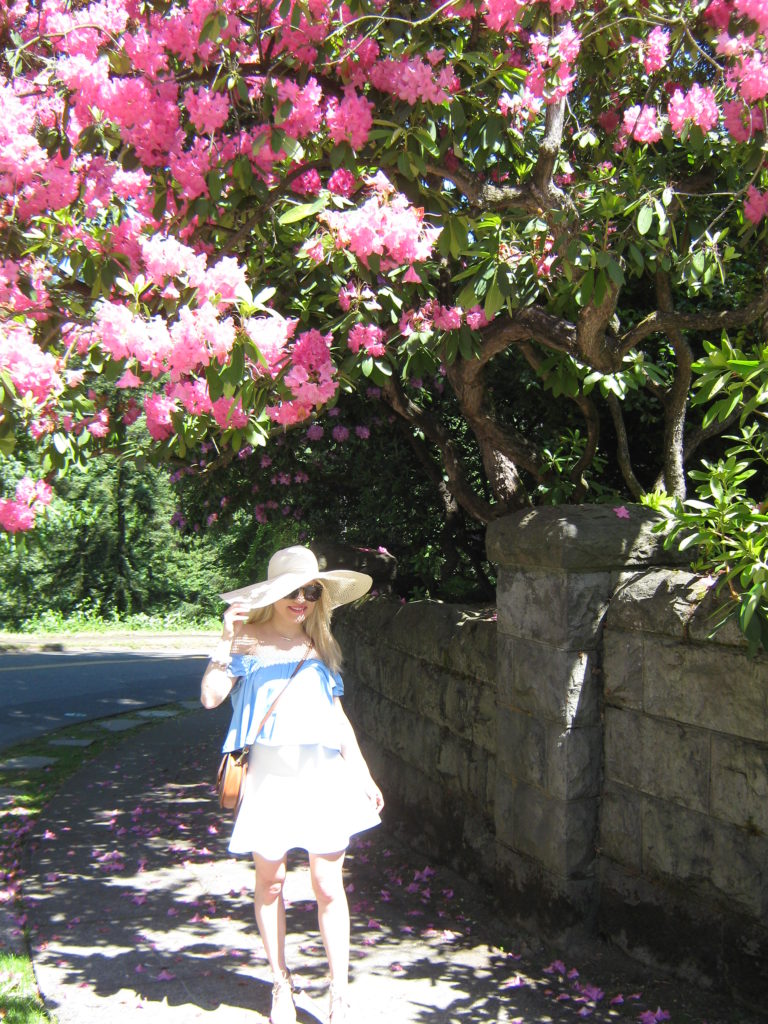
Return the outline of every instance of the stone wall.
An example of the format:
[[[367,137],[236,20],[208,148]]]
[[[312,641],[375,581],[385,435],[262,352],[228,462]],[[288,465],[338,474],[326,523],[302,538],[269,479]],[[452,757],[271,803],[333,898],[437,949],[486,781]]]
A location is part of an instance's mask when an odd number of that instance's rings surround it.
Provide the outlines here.
[[[633,575],[622,582],[609,607],[604,636],[604,776],[599,833],[599,928],[633,954],[726,981],[741,996],[757,1003],[768,961],[768,655],[747,658],[743,638],[734,626],[710,636],[715,602],[700,579],[688,572],[662,570]]]
[[[475,880],[492,878],[494,854],[494,806],[496,723],[496,625],[493,611],[427,602],[400,603],[395,600],[376,599],[352,610],[338,610],[333,626],[344,653],[343,673],[348,683],[344,702],[372,771],[386,794],[388,822],[398,822],[422,848]]]
[[[675,566],[652,529],[657,517],[643,508],[590,507],[533,510],[497,521],[488,528],[488,556],[498,565],[497,623],[488,611],[421,602],[375,601],[337,613],[336,631],[345,652],[346,704],[371,765],[387,795],[388,814],[423,850],[494,888],[507,913],[552,938],[567,939],[572,932],[602,933],[639,957],[730,984],[740,995],[754,1000],[768,960],[768,655],[750,659],[739,631],[727,628],[711,639],[712,596],[696,576]]]

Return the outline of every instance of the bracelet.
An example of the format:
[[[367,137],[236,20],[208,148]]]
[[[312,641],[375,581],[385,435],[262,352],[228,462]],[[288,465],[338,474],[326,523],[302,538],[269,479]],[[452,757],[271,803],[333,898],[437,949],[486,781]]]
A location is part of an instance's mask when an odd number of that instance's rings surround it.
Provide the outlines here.
[[[231,657],[227,655],[226,659],[212,655],[209,660],[209,665],[220,669],[223,671],[227,671],[231,662]]]

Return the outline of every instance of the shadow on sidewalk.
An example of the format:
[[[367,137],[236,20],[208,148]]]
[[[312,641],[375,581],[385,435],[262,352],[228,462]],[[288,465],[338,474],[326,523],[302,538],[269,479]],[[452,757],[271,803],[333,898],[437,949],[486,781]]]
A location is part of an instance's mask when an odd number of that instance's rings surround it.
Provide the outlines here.
[[[46,810],[29,850],[24,891],[34,964],[42,994],[61,1024],[116,1024],[136,1017],[143,1022],[242,1021],[250,1013],[255,1021],[268,1018],[271,989],[251,910],[251,868],[247,858],[232,859],[226,851],[230,822],[215,805],[213,779],[228,709],[173,719],[132,737],[72,777]],[[635,1022],[656,1009],[656,993],[643,992],[642,968],[626,960],[590,963],[602,987],[585,978],[586,952],[578,967],[555,960],[531,937],[515,936],[485,895],[449,871],[429,865],[382,828],[357,838],[347,858],[347,887],[352,917],[352,1003],[355,1021],[435,1024],[504,1021]],[[325,1020],[327,971],[305,859],[293,855],[285,893],[288,903],[288,960],[301,985],[299,1021]],[[680,1021],[697,1020],[695,1007],[687,1007]],[[671,985],[658,990],[668,997],[676,990]],[[729,1024],[747,1017],[722,1017]]]

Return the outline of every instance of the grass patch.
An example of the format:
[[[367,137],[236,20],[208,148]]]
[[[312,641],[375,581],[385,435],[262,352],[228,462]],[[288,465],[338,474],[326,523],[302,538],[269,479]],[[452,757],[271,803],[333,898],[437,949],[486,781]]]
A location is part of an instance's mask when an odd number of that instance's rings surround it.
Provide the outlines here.
[[[6,1024],[49,1024],[50,1019],[39,997],[31,964],[27,958],[11,954],[0,953],[0,1019]]]
[[[69,726],[41,737],[28,740],[2,752],[3,761],[31,755],[55,758],[53,765],[37,769],[0,770],[0,790],[12,794],[0,811],[0,896],[5,906],[9,928],[15,923],[19,949],[26,949],[28,940],[23,913],[23,877],[21,868],[23,848],[42,811],[65,781],[83,765],[125,740],[126,733],[113,733],[99,728],[96,721]],[[39,995],[30,958],[25,952],[0,950],[0,1023],[5,1024],[50,1024],[52,1018],[47,1012]],[[89,746],[61,746],[50,742],[55,739],[92,740]],[[145,722],[130,730],[129,736],[158,723],[148,717]],[[189,712],[177,705],[166,705],[182,714]]]
[[[89,607],[82,607],[66,614],[56,610],[47,610],[21,622],[15,632],[26,634],[71,634],[87,632],[101,633],[119,631],[177,632],[219,630],[221,623],[220,618],[212,616],[193,617],[182,611],[174,611],[153,614],[139,613],[122,616],[115,614],[105,618]]]

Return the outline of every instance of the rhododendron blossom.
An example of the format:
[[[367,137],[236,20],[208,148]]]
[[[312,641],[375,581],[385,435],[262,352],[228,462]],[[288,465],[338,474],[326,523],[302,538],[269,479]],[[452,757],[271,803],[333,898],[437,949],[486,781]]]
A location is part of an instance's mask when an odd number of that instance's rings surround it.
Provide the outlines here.
[[[32,397],[38,402],[43,403],[61,392],[63,387],[56,360],[52,355],[41,350],[35,342],[29,329],[25,324],[16,321],[0,322],[0,371],[6,373],[19,395]]]
[[[651,74],[656,71],[662,70],[666,65],[669,55],[669,31],[656,26],[651,32],[645,42],[642,52],[642,59],[646,73]]]
[[[662,133],[657,124],[657,110],[653,107],[637,105],[626,111],[623,120],[623,131],[638,142],[655,143],[661,139]]]
[[[744,214],[746,218],[754,224],[759,223],[764,217],[768,216],[768,191],[761,193],[754,186],[750,185],[747,190],[747,198],[744,204]]]
[[[224,93],[214,93],[202,89],[197,92],[188,88],[184,94],[184,102],[191,120],[197,130],[204,134],[212,134],[224,125],[227,119],[229,111],[229,101]]]
[[[668,110],[668,114],[671,126],[677,134],[681,133],[687,120],[697,125],[705,132],[713,128],[718,121],[719,113],[713,90],[709,87],[703,88],[696,83],[687,93],[677,88],[671,97]]]
[[[322,113],[323,92],[316,79],[312,78],[302,87],[291,81],[280,81],[277,86],[277,95],[280,105],[290,105],[290,111],[284,119],[279,120],[280,128],[292,137],[302,138],[318,130],[322,121]]]
[[[357,180],[354,174],[344,168],[338,168],[330,177],[328,181],[328,187],[330,191],[338,195],[349,197],[355,192],[358,186]]]
[[[758,132],[764,130],[764,119],[761,111],[756,108],[750,108],[738,101],[727,101],[723,106],[723,115],[725,127],[731,138],[738,142],[746,142],[755,137]]]
[[[734,0],[734,8],[740,14],[754,20],[757,24],[759,31],[764,34],[768,34],[768,5],[765,0]]]
[[[350,86],[345,89],[341,103],[334,98],[329,100],[326,117],[329,133],[335,143],[348,142],[354,151],[362,148],[367,140],[372,126],[374,105]]]
[[[14,499],[0,498],[0,528],[11,534],[31,529],[34,525],[37,514],[46,506],[50,504],[52,497],[52,490],[49,484],[42,480],[34,481],[29,477],[25,475],[16,486]]]
[[[178,410],[178,405],[176,400],[160,394],[152,394],[145,397],[144,402],[144,409],[148,431],[155,440],[162,441],[170,437],[173,431],[172,413]]]
[[[370,325],[355,324],[350,331],[347,342],[350,351],[356,354],[362,348],[369,356],[376,357],[384,356],[386,350],[384,344],[386,336],[384,331],[376,325]]]
[[[666,0],[624,8],[580,0],[434,0],[406,24],[393,18],[385,0],[352,6],[332,0],[289,0],[264,6],[251,0],[42,0],[13,0],[1,13],[5,48],[0,135],[0,356],[3,442],[25,431],[55,473],[106,449],[128,444],[124,427],[143,413],[149,433],[131,430],[129,442],[196,465],[241,440],[239,469],[256,446],[287,437],[282,428],[304,423],[301,438],[330,438],[318,419],[335,420],[335,441],[365,436],[364,415],[346,404],[355,388],[361,402],[383,401],[412,431],[428,402],[437,420],[447,415],[438,398],[445,390],[455,409],[467,409],[465,362],[495,358],[515,345],[532,366],[569,359],[576,389],[589,373],[626,373],[622,358],[653,358],[660,340],[630,325],[654,325],[660,283],[669,291],[671,320],[695,306],[702,332],[683,326],[694,348],[728,324],[751,328],[761,293],[759,256],[766,237],[765,101],[768,96],[768,0],[712,0],[690,11]],[[536,438],[523,468],[490,400],[484,406],[495,428],[484,432],[467,419],[485,469],[466,475],[469,497],[436,430],[423,438],[459,506],[479,522],[530,503],[543,453]],[[33,523],[36,503],[6,496],[3,515],[15,530]],[[733,271],[718,239],[737,246],[740,232],[756,241],[739,253],[738,288],[721,279]],[[253,515],[299,514],[293,502],[263,497]],[[694,274],[683,246],[714,228],[711,243],[697,249]],[[660,445],[678,444],[668,401]],[[536,374],[529,374],[530,396],[551,402]],[[198,521],[219,522],[226,505],[214,504]],[[278,486],[288,489],[296,474],[272,468]],[[638,487],[623,463],[610,479]],[[665,449],[656,472],[682,461]],[[596,387],[589,396],[596,409],[606,395]],[[398,387],[409,388],[408,403],[397,402]]]
[[[284,378],[286,385],[290,388],[298,403],[306,410],[314,406],[323,404],[332,398],[339,386],[334,379],[334,368],[330,354],[331,334],[323,335],[314,329],[301,333],[294,343],[291,352],[292,366]]]
[[[327,212],[321,215],[334,237],[338,248],[348,248],[367,266],[369,257],[374,254],[382,257],[382,270],[391,269],[402,264],[427,260],[442,229],[423,226],[423,212],[412,207],[404,195],[398,194],[384,202],[380,193],[373,196],[357,209],[346,212]]]

